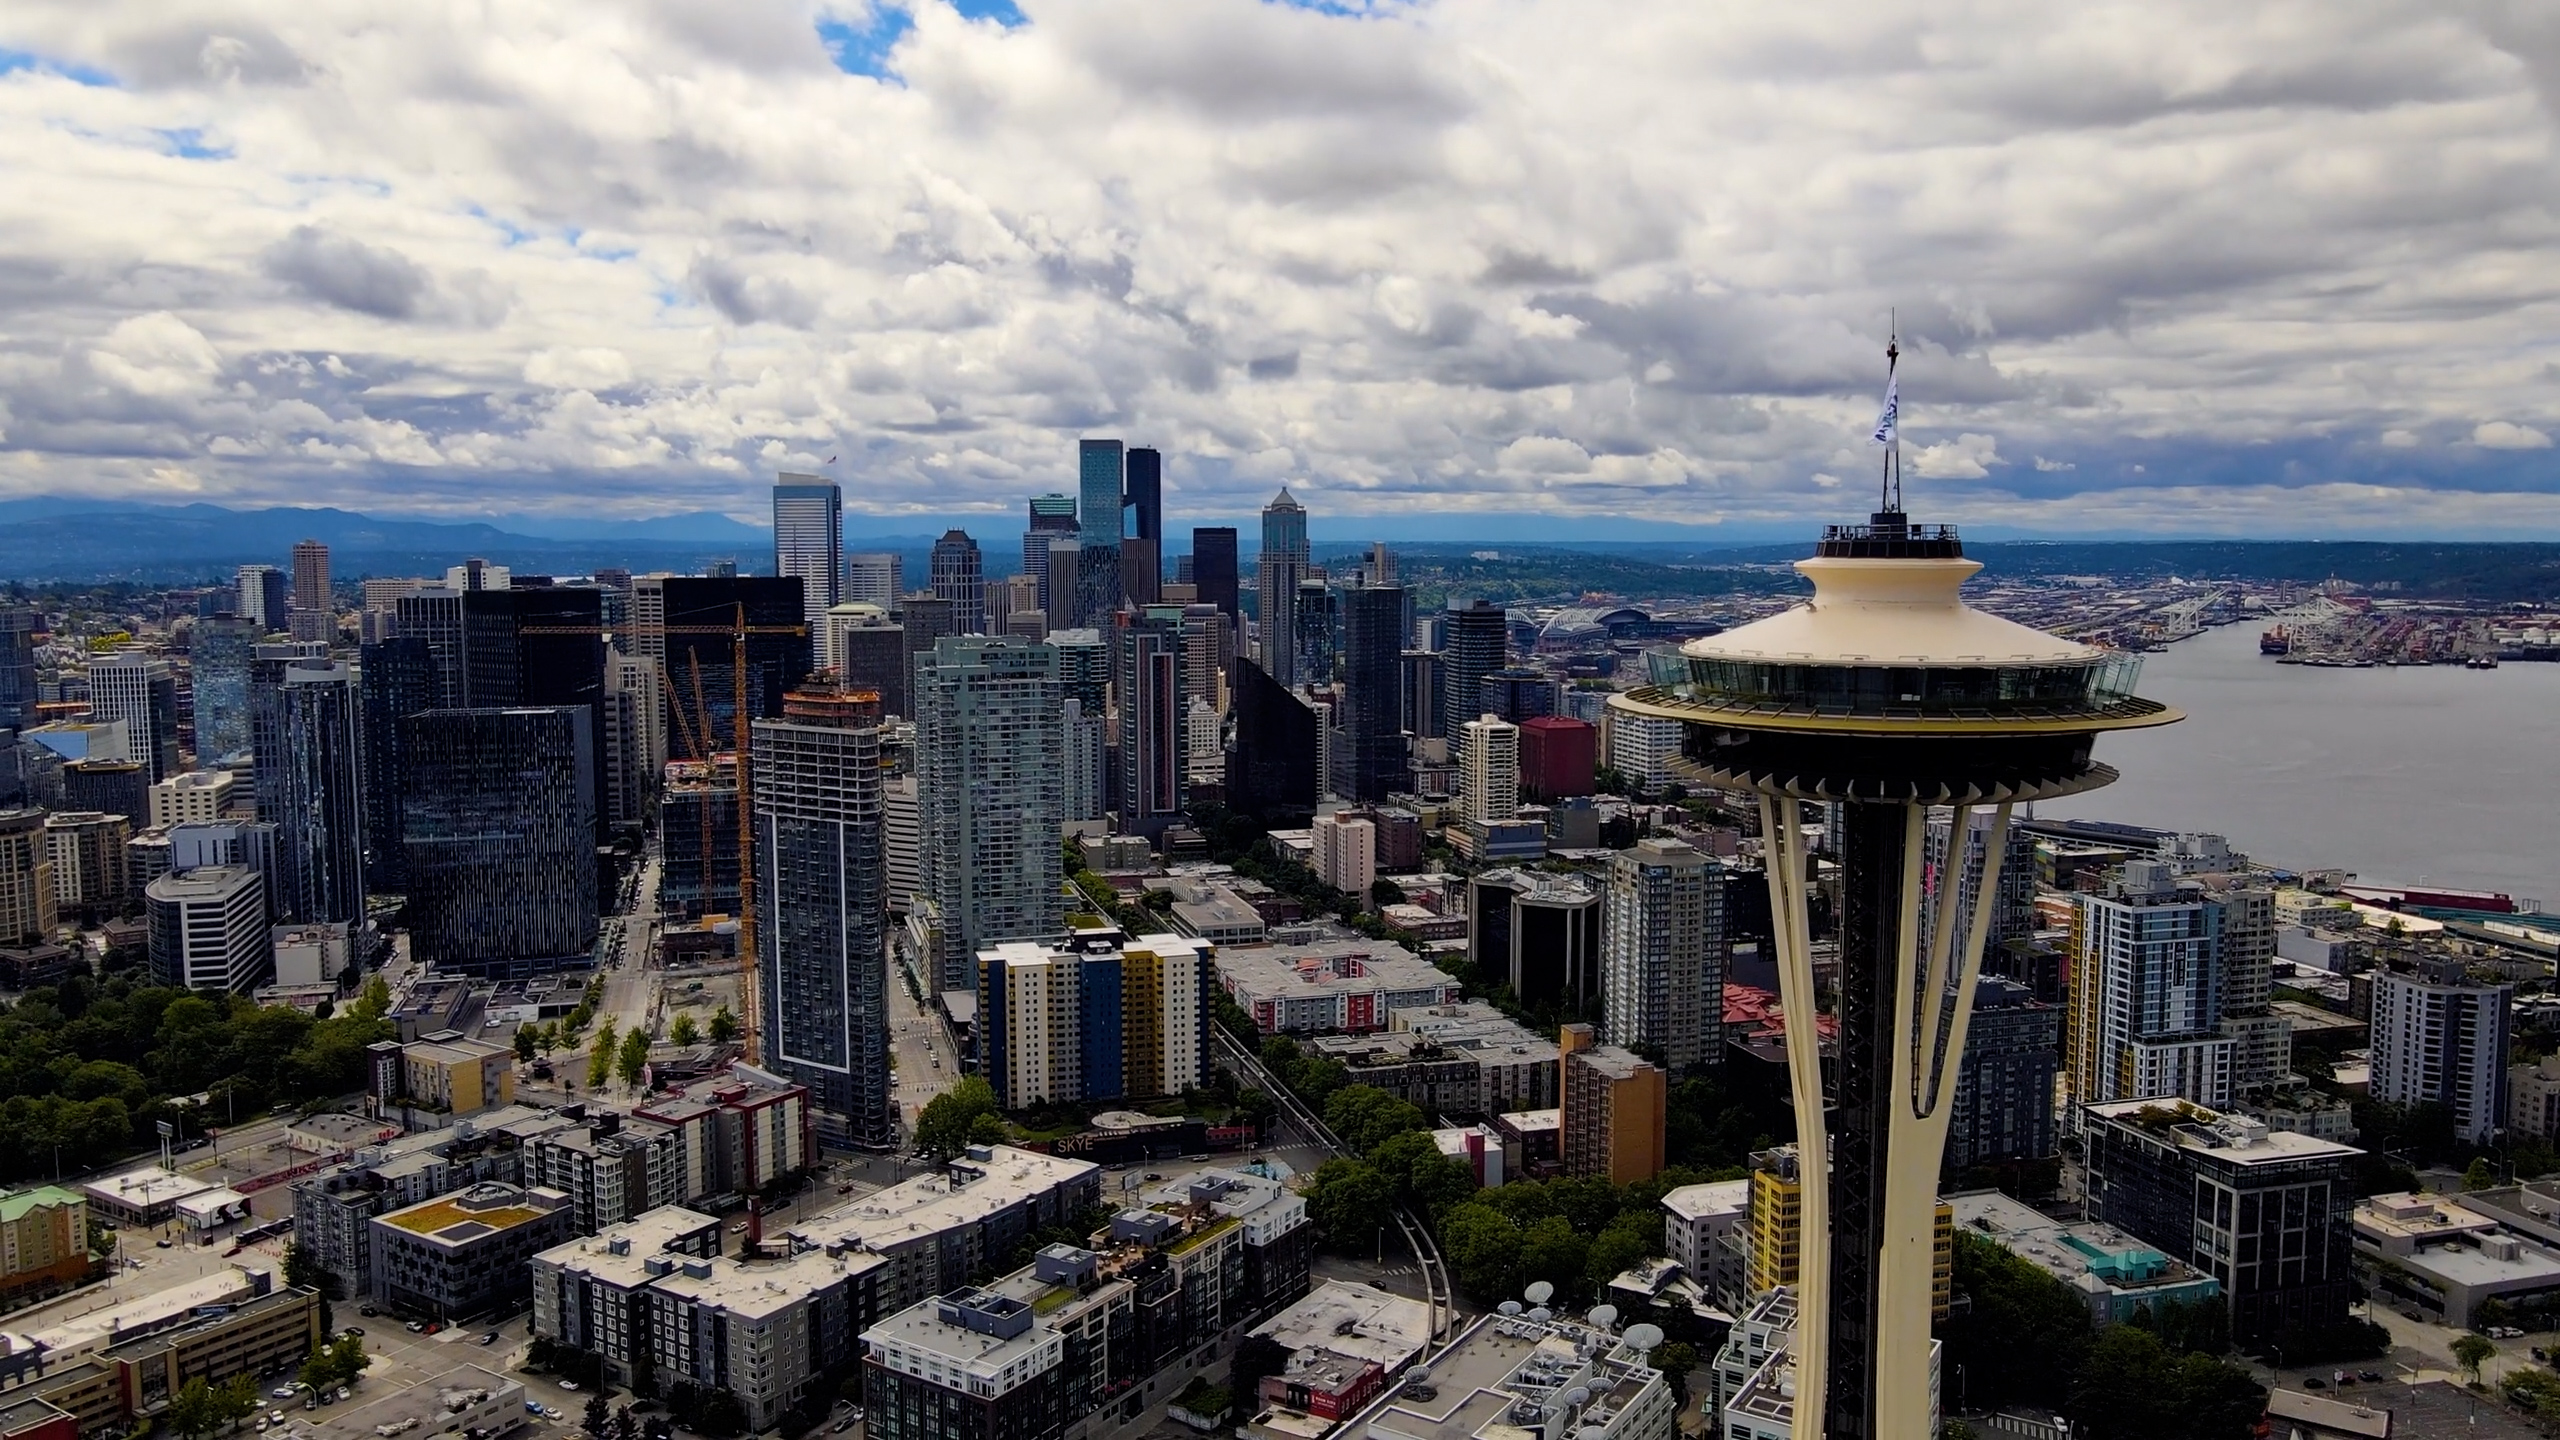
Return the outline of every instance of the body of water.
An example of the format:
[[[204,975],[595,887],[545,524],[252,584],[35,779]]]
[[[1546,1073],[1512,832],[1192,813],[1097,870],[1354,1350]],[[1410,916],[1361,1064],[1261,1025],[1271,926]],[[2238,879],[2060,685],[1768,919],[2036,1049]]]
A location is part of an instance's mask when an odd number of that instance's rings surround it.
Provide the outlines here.
[[[2146,657],[2140,693],[2184,710],[2190,718],[2175,726],[2101,737],[2096,753],[2123,773],[2113,787],[2037,807],[2038,815],[2105,819],[2164,829],[2221,833],[2259,862],[2294,869],[2342,867],[2367,880],[2504,891],[2560,910],[2560,663],[2509,663],[2492,672],[2455,667],[2336,669],[2280,664],[2257,653],[2258,624],[2227,626]]]

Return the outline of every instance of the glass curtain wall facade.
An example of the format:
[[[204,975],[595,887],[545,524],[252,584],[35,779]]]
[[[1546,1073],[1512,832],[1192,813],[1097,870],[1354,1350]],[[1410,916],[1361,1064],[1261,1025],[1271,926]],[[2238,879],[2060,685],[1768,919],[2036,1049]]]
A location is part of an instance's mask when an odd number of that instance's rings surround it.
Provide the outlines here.
[[[544,973],[585,962],[597,923],[595,748],[590,712],[580,706],[426,711],[404,720],[404,831],[413,958],[420,963],[458,973],[503,977]]]

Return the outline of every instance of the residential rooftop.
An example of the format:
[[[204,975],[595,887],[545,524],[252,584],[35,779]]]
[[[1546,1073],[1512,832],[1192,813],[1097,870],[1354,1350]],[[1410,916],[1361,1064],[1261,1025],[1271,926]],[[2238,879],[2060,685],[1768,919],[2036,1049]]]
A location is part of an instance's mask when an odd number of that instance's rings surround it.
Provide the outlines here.
[[[598,1279],[624,1289],[638,1286],[654,1276],[650,1260],[664,1257],[669,1244],[721,1222],[715,1217],[671,1205],[654,1209],[591,1236],[579,1238],[537,1254],[537,1261]]]
[[[463,1244],[529,1223],[570,1203],[570,1197],[561,1191],[539,1187],[521,1187],[487,1181],[451,1195],[431,1199],[378,1217],[382,1223],[449,1245]]]
[[[2088,1116],[2125,1123],[2171,1139],[2183,1149],[2207,1153],[2226,1163],[2242,1166],[2316,1159],[2346,1159],[2366,1153],[2355,1147],[2290,1131],[2271,1130],[2263,1123],[2236,1115],[2228,1115],[2173,1097],[2096,1103],[2083,1106]]]
[[[1251,1332],[1293,1352],[1318,1347],[1343,1355],[1374,1360],[1393,1373],[1421,1352],[1430,1339],[1432,1310],[1425,1302],[1393,1294],[1366,1283],[1331,1280]]]
[[[1088,1162],[1001,1146],[984,1149],[985,1158],[956,1160],[941,1173],[916,1177],[801,1223],[788,1233],[814,1246],[854,1241],[873,1251],[887,1251],[916,1240],[983,1221],[1023,1201],[1100,1172],[1100,1167]]]
[[[1746,1179],[1683,1186],[1666,1193],[1661,1202],[1673,1215],[1690,1220],[1736,1213],[1747,1209],[1751,1182]]]
[[[760,1320],[785,1312],[840,1279],[888,1264],[886,1258],[873,1254],[806,1250],[785,1258],[769,1260],[659,1256],[671,1266],[652,1288],[743,1319]]]

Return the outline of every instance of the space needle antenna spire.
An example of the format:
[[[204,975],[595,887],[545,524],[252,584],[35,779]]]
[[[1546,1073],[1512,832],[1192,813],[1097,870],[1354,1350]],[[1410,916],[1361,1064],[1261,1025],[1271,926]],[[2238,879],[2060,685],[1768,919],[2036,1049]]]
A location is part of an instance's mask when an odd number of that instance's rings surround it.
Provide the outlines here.
[[[1887,516],[1899,516],[1902,512],[1902,491],[1898,428],[1898,315],[1889,320],[1889,339],[1885,354],[1888,362],[1888,376],[1883,407],[1871,441],[1884,450],[1879,511],[1876,519],[1881,524]]]

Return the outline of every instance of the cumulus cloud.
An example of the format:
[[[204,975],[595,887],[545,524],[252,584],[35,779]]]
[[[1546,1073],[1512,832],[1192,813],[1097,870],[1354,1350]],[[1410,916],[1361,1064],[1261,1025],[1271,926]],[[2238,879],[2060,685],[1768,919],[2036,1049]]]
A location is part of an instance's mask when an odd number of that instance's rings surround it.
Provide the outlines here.
[[[408,512],[755,509],[770,474],[845,454],[850,504],[891,513],[985,509],[1014,524],[1022,493],[1072,487],[1075,437],[1105,432],[1163,448],[1176,513],[1234,518],[1285,482],[1321,516],[1508,509],[1796,522],[1829,505],[1824,476],[1866,476],[1884,332],[1898,317],[1912,505],[1932,517],[2062,529],[2101,509],[2126,528],[2213,529],[2212,512],[2352,525],[2395,505],[2419,523],[2560,531],[2547,447],[2547,339],[2560,313],[2560,52],[2526,7],[2108,0],[2069,8],[1970,0],[1888,15],[1842,0],[1769,9],[1628,0],[1601,26],[1574,0],[1454,0],[1357,8],[1241,0],[1020,0],[1020,24],[915,0],[905,29],[837,0],[682,2],[199,0],[149,6],[19,0],[6,44],[33,60],[0,77],[0,494],[74,488],[256,503],[306,499],[317,479],[344,503]]]
[[[1921,477],[1939,479],[1981,479],[1990,475],[1989,467],[2004,463],[1998,455],[1996,438],[1976,433],[1965,433],[1948,442],[1921,447],[1912,458],[1912,470]]]
[[[2481,423],[2474,428],[2471,438],[2473,443],[2483,448],[2497,450],[2524,450],[2549,448],[2553,443],[2549,434],[2535,428],[2501,420]]]

